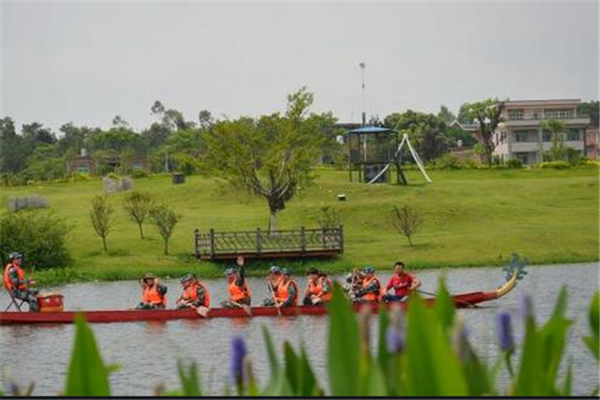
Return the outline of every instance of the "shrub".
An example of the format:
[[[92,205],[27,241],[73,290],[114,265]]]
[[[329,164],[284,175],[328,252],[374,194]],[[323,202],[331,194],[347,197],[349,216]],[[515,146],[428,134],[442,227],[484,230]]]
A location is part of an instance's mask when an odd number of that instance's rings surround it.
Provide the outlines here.
[[[509,159],[506,163],[506,166],[511,169],[520,169],[524,166],[523,165],[522,161],[516,158],[511,158],[513,159]]]
[[[462,164],[460,159],[454,155],[448,153],[437,159],[433,163],[435,168],[442,169],[448,169],[453,170],[462,168]]]
[[[545,169],[558,169],[558,170],[562,169],[566,169],[570,168],[570,165],[566,161],[562,161],[558,160],[560,161],[555,161],[543,162],[540,164],[540,168]]]
[[[327,229],[338,228],[342,223],[342,219],[340,215],[337,210],[329,206],[321,207],[321,216],[316,220],[323,229]]]
[[[399,208],[394,206],[391,213],[392,220],[392,224],[396,230],[407,238],[410,246],[413,246],[412,237],[420,228],[422,226],[423,220],[422,214],[416,209],[405,204],[403,207]]]
[[[70,180],[73,182],[86,181],[90,180],[90,178],[87,174],[83,174],[78,172],[71,174]]]
[[[137,169],[138,170],[133,170],[131,174],[131,177],[137,179],[142,178],[146,178],[150,175],[145,170]]]
[[[68,265],[71,259],[66,246],[66,238],[69,228],[64,219],[55,216],[51,213],[26,212],[4,214],[0,221],[0,254],[3,264],[7,262],[8,255],[12,252],[18,251],[24,254],[26,263],[34,261],[37,268],[62,267]]]
[[[115,174],[117,173],[111,172],[109,173],[105,176],[111,179],[115,179],[118,180],[120,179],[119,175]]]
[[[144,239],[143,228],[143,224],[148,217],[153,206],[153,201],[150,195],[151,194],[134,191],[125,196],[123,202],[123,206],[129,218],[138,225],[141,239]]]
[[[106,239],[112,228],[113,222],[112,216],[113,212],[113,208],[108,204],[106,196],[97,195],[92,200],[92,208],[90,211],[90,219],[93,227],[98,236],[102,239],[103,248],[106,253],[107,250]]]
[[[175,227],[181,218],[181,216],[177,214],[165,203],[163,203],[152,208],[150,212],[150,219],[163,239],[164,243],[164,255],[168,255],[168,245],[170,237],[171,237]]]

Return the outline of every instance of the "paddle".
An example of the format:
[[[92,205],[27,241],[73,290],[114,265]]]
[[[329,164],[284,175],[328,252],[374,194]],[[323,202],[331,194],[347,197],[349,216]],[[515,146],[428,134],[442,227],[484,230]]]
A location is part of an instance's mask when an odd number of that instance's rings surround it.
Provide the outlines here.
[[[280,308],[276,299],[274,289],[270,281],[267,280],[267,282],[269,289],[271,293],[272,298],[274,302],[275,307],[277,310],[279,318],[280,317],[282,316]]]
[[[235,305],[235,306],[240,308],[244,310],[245,311],[247,315],[251,317],[252,315],[251,307],[247,305],[236,302],[232,300],[230,300],[231,304]]]
[[[197,307],[190,305],[196,312],[199,315],[204,318],[206,318],[210,309],[208,307],[202,306],[197,306]]]

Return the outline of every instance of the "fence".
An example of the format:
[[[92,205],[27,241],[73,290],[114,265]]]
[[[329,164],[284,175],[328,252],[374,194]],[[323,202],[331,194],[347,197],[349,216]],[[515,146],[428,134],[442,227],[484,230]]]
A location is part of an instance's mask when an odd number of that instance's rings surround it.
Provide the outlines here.
[[[270,233],[259,229],[252,231],[222,232],[215,232],[213,228],[207,233],[200,233],[198,229],[195,230],[195,254],[198,259],[231,259],[241,255],[247,258],[286,258],[309,257],[325,257],[343,253],[343,226],[336,228],[305,229],[303,226],[300,230],[282,230]]]

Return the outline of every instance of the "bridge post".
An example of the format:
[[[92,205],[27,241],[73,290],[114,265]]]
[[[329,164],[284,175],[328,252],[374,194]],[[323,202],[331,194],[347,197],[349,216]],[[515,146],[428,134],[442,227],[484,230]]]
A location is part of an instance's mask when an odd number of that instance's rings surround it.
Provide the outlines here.
[[[256,233],[256,247],[257,257],[260,257],[261,249],[261,232],[260,228],[257,228]]]
[[[214,258],[215,254],[215,240],[214,235],[215,233],[213,228],[211,228],[210,231],[210,251],[211,259]]]
[[[194,231],[194,237],[195,253],[195,257],[198,259],[200,259],[199,241],[199,231],[200,230],[196,229]]]
[[[306,239],[305,228],[303,225],[301,228],[301,252],[303,257],[306,251]]]

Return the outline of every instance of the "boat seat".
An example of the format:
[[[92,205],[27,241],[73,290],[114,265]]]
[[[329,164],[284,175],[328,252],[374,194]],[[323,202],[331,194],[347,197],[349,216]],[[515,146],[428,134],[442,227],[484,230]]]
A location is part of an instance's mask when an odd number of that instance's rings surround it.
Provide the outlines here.
[[[20,299],[15,298],[11,290],[7,290],[3,285],[2,287],[6,289],[8,293],[11,299],[11,301],[4,311],[8,311],[13,305],[16,307],[19,312],[23,312],[21,308],[25,302],[25,300],[20,300],[20,302],[17,301]]]

